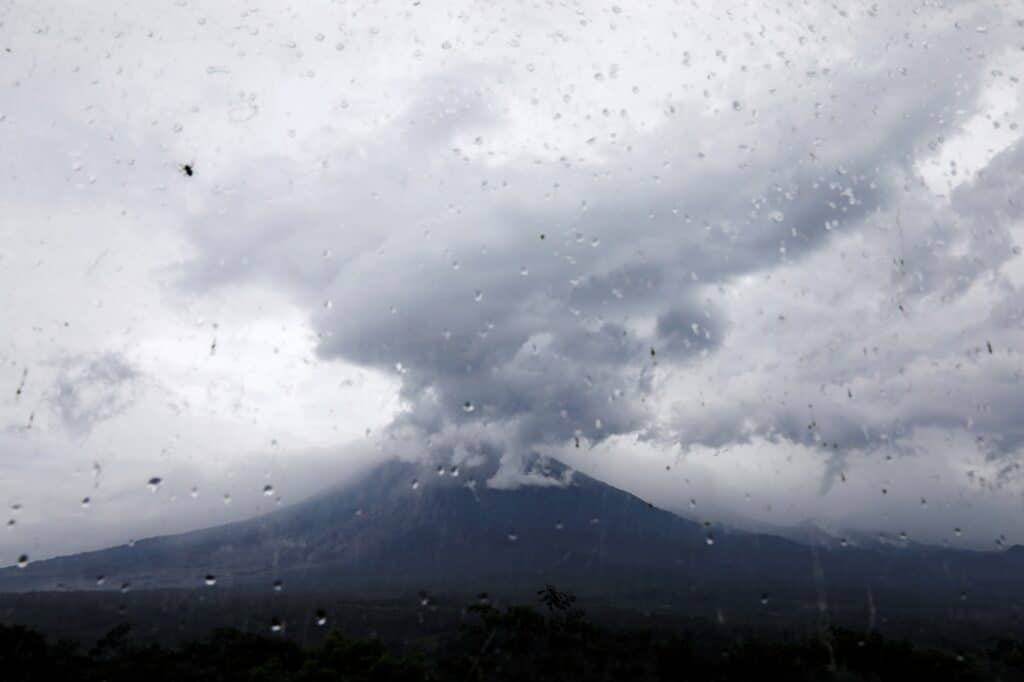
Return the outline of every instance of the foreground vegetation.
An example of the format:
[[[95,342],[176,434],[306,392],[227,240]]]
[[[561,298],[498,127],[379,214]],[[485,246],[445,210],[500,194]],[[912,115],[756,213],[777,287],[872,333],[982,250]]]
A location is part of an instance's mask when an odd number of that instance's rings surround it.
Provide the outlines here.
[[[540,608],[517,605],[499,610],[483,599],[468,608],[474,619],[426,648],[400,651],[376,639],[353,639],[335,630],[316,646],[303,647],[279,635],[259,635],[223,629],[206,638],[172,648],[133,641],[129,625],[117,626],[88,649],[68,641],[49,642],[40,634],[21,626],[0,626],[0,677],[8,682],[62,679],[113,682],[144,679],[148,682],[170,680],[309,682],[334,680],[396,682],[466,680],[722,680],[937,680],[990,681],[1024,679],[1024,643],[998,640],[985,649],[966,653],[938,650],[839,629],[826,629],[815,637],[790,638],[745,636],[727,638],[605,628],[591,623],[576,606],[573,596],[549,587],[539,592]]]

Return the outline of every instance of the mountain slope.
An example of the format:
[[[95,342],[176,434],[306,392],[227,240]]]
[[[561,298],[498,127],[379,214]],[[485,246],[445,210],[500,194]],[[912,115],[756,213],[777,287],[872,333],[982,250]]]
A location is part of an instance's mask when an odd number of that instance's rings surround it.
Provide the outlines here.
[[[26,568],[0,570],[0,589],[11,590],[95,587],[98,576],[104,576],[104,586],[173,587],[202,585],[207,574],[226,584],[266,583],[289,575],[327,585],[385,582],[412,585],[521,580],[532,585],[547,578],[562,577],[596,582],[623,573],[675,574],[707,564],[709,534],[700,525],[651,506],[636,497],[576,472],[565,486],[525,486],[512,490],[496,490],[461,479],[442,479],[413,464],[394,461],[383,464],[355,484],[254,519],[183,534],[149,539],[124,546],[33,563]],[[560,463],[546,463],[553,481],[569,474]],[[790,545],[790,551],[800,552],[799,545],[765,537],[762,543]]]
[[[352,485],[254,519],[183,534],[149,539],[125,546],[33,563],[25,568],[0,569],[0,591],[98,589],[97,577],[106,577],[99,589],[203,586],[207,576],[215,577],[218,585],[266,587],[278,579],[291,589],[343,589],[491,591],[533,589],[548,582],[606,594],[773,593],[810,605],[841,594],[862,600],[865,590],[902,595],[953,594],[980,589],[1021,597],[1020,571],[1024,566],[1024,552],[980,553],[931,548],[896,549],[814,548],[773,536],[711,529],[656,508],[633,496],[546,459],[532,464],[563,485],[523,486],[513,490],[497,490],[395,460],[380,466]]]

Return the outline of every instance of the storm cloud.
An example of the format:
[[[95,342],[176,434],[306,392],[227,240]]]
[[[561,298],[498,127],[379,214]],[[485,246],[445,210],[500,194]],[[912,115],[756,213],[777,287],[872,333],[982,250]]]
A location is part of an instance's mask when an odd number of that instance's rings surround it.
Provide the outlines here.
[[[302,452],[350,449],[367,433],[381,457],[428,458],[443,466],[483,467],[492,486],[545,483],[521,464],[536,451],[555,454],[685,513],[690,494],[661,472],[721,451],[750,462],[792,451],[793,484],[815,492],[786,522],[837,518],[828,505],[853,474],[873,482],[854,496],[866,508],[895,459],[961,478],[938,491],[951,505],[919,531],[943,539],[963,490],[987,489],[997,509],[1020,491],[1017,462],[1024,445],[1021,343],[1024,159],[1019,132],[1024,21],[1012,4],[781,6],[664,3],[642,7],[585,4],[508,13],[496,8],[364,7],[342,4],[304,14],[272,8],[168,11],[161,21],[102,5],[79,25],[38,8],[5,59],[17,67],[14,102],[0,134],[29,158],[10,197],[23,226],[79,221],[95,234],[118,215],[104,255],[40,279],[69,290],[80,280],[111,302],[135,282],[149,286],[106,325],[57,342],[43,354],[15,334],[4,352],[13,382],[22,368],[57,367],[33,396],[50,437],[87,440],[96,424],[144,423],[167,409],[212,420],[203,433],[239,433],[234,449],[259,456],[298,440],[274,471],[303,468]],[[100,87],[129,75],[113,107],[78,83],[77,33],[90,36],[119,67],[83,62]],[[743,512],[726,468],[695,471],[724,490],[715,512],[733,520],[771,522],[771,512]],[[160,461],[203,469],[214,451],[188,458],[173,444]],[[89,151],[69,171],[49,167],[70,148]],[[27,392],[2,413],[12,424],[26,420]],[[48,258],[75,243],[66,228],[53,234]],[[870,530],[886,520],[849,513],[849,523]],[[29,114],[45,103],[57,113],[44,125]],[[14,242],[0,264],[35,252]],[[41,325],[38,311],[23,305],[22,326]],[[1024,524],[1009,523],[988,534],[1024,535]],[[48,186],[64,192],[60,206],[47,209]],[[121,279],[111,257],[138,271]],[[167,258],[145,248],[151,239],[165,244]],[[177,171],[186,161],[197,171],[190,179]]]

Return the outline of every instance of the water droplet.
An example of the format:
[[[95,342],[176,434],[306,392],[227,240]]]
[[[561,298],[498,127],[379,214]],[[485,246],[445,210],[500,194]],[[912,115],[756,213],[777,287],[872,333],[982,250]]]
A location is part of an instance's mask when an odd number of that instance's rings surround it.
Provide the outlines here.
[[[131,583],[129,582],[123,582],[120,587],[120,591],[123,593],[127,593],[131,588]]]
[[[228,492],[223,495],[223,502],[226,506],[231,504],[231,496]]]
[[[732,105],[732,109],[735,111],[741,111],[742,109],[742,104],[738,101],[733,100]]]
[[[157,491],[162,482],[162,478],[158,477],[152,477],[148,480],[147,484],[151,491]]]
[[[529,275],[529,271],[527,267],[526,266],[522,266],[520,270],[520,275],[525,277]]]
[[[95,584],[98,586],[102,586],[105,582],[105,576],[101,575],[100,575],[96,577]]]
[[[710,545],[714,545],[715,541],[714,537],[710,532],[706,537],[706,544],[710,546]]]
[[[88,508],[90,506],[91,500],[89,496],[83,498],[81,502],[81,506],[84,508]]]
[[[329,310],[331,310],[333,306],[333,301],[330,299],[328,299],[324,301],[323,305],[324,309]]]
[[[264,496],[272,496],[274,493],[274,489],[272,485],[268,484],[264,486],[262,491]]]
[[[419,487],[419,482],[417,479],[413,479],[411,483],[411,489],[416,491]]]
[[[198,496],[198,489],[195,487],[193,487],[190,492],[191,497],[193,498],[197,498]]]
[[[763,592],[760,598],[760,602],[763,606],[768,604],[768,594]]]
[[[957,537],[959,537],[962,535],[962,531],[959,527],[955,527],[957,528],[954,528],[954,532]]]
[[[769,219],[776,223],[780,223],[784,221],[785,217],[782,211],[774,211],[769,214]]]
[[[507,536],[509,541],[512,542],[516,542],[518,539],[518,535],[514,532],[509,532]]]
[[[476,302],[480,302],[483,298],[483,294],[481,290],[476,290],[474,293],[474,299]]]
[[[560,521],[555,524],[555,529],[560,531],[564,529],[564,523]]]
[[[276,633],[280,633],[283,629],[283,623],[277,618],[273,618],[271,621],[270,628],[271,632]]]
[[[281,580],[280,579],[273,581],[273,590],[276,592],[281,592],[283,588],[283,584]]]
[[[325,611],[321,609],[318,609],[315,614],[315,622],[318,627],[322,627],[326,625],[327,621],[327,616]]]
[[[29,562],[28,554],[23,554],[18,557],[17,562],[17,567],[22,569],[26,568]]]
[[[212,574],[209,574],[204,577],[204,584],[207,586],[215,586],[217,581],[216,577]]]
[[[470,401],[466,401],[463,406],[463,411],[467,413],[471,413],[475,410],[475,406]]]
[[[442,49],[447,50],[451,49],[452,45],[451,45],[450,41],[444,40],[441,45]]]

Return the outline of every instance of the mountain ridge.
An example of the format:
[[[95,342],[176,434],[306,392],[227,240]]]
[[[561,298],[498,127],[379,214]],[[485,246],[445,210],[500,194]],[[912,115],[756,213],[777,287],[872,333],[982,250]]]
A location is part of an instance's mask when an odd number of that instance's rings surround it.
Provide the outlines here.
[[[1024,568],[1024,548],[1002,553],[980,553],[932,547],[838,547],[805,545],[776,535],[752,533],[686,519],[548,458],[534,457],[527,462],[528,469],[553,483],[497,490],[454,468],[431,471],[423,465],[395,460],[383,463],[350,484],[251,519],[33,563],[24,568],[0,568],[0,591],[196,588],[213,583],[220,586],[258,589],[283,582],[290,589],[351,590],[385,593],[401,590],[524,590],[552,582],[604,594],[782,593],[802,602],[815,603],[826,588],[835,594],[863,594],[864,589],[909,594],[929,590],[951,595],[981,588],[1018,594],[1022,588],[1012,576]]]

